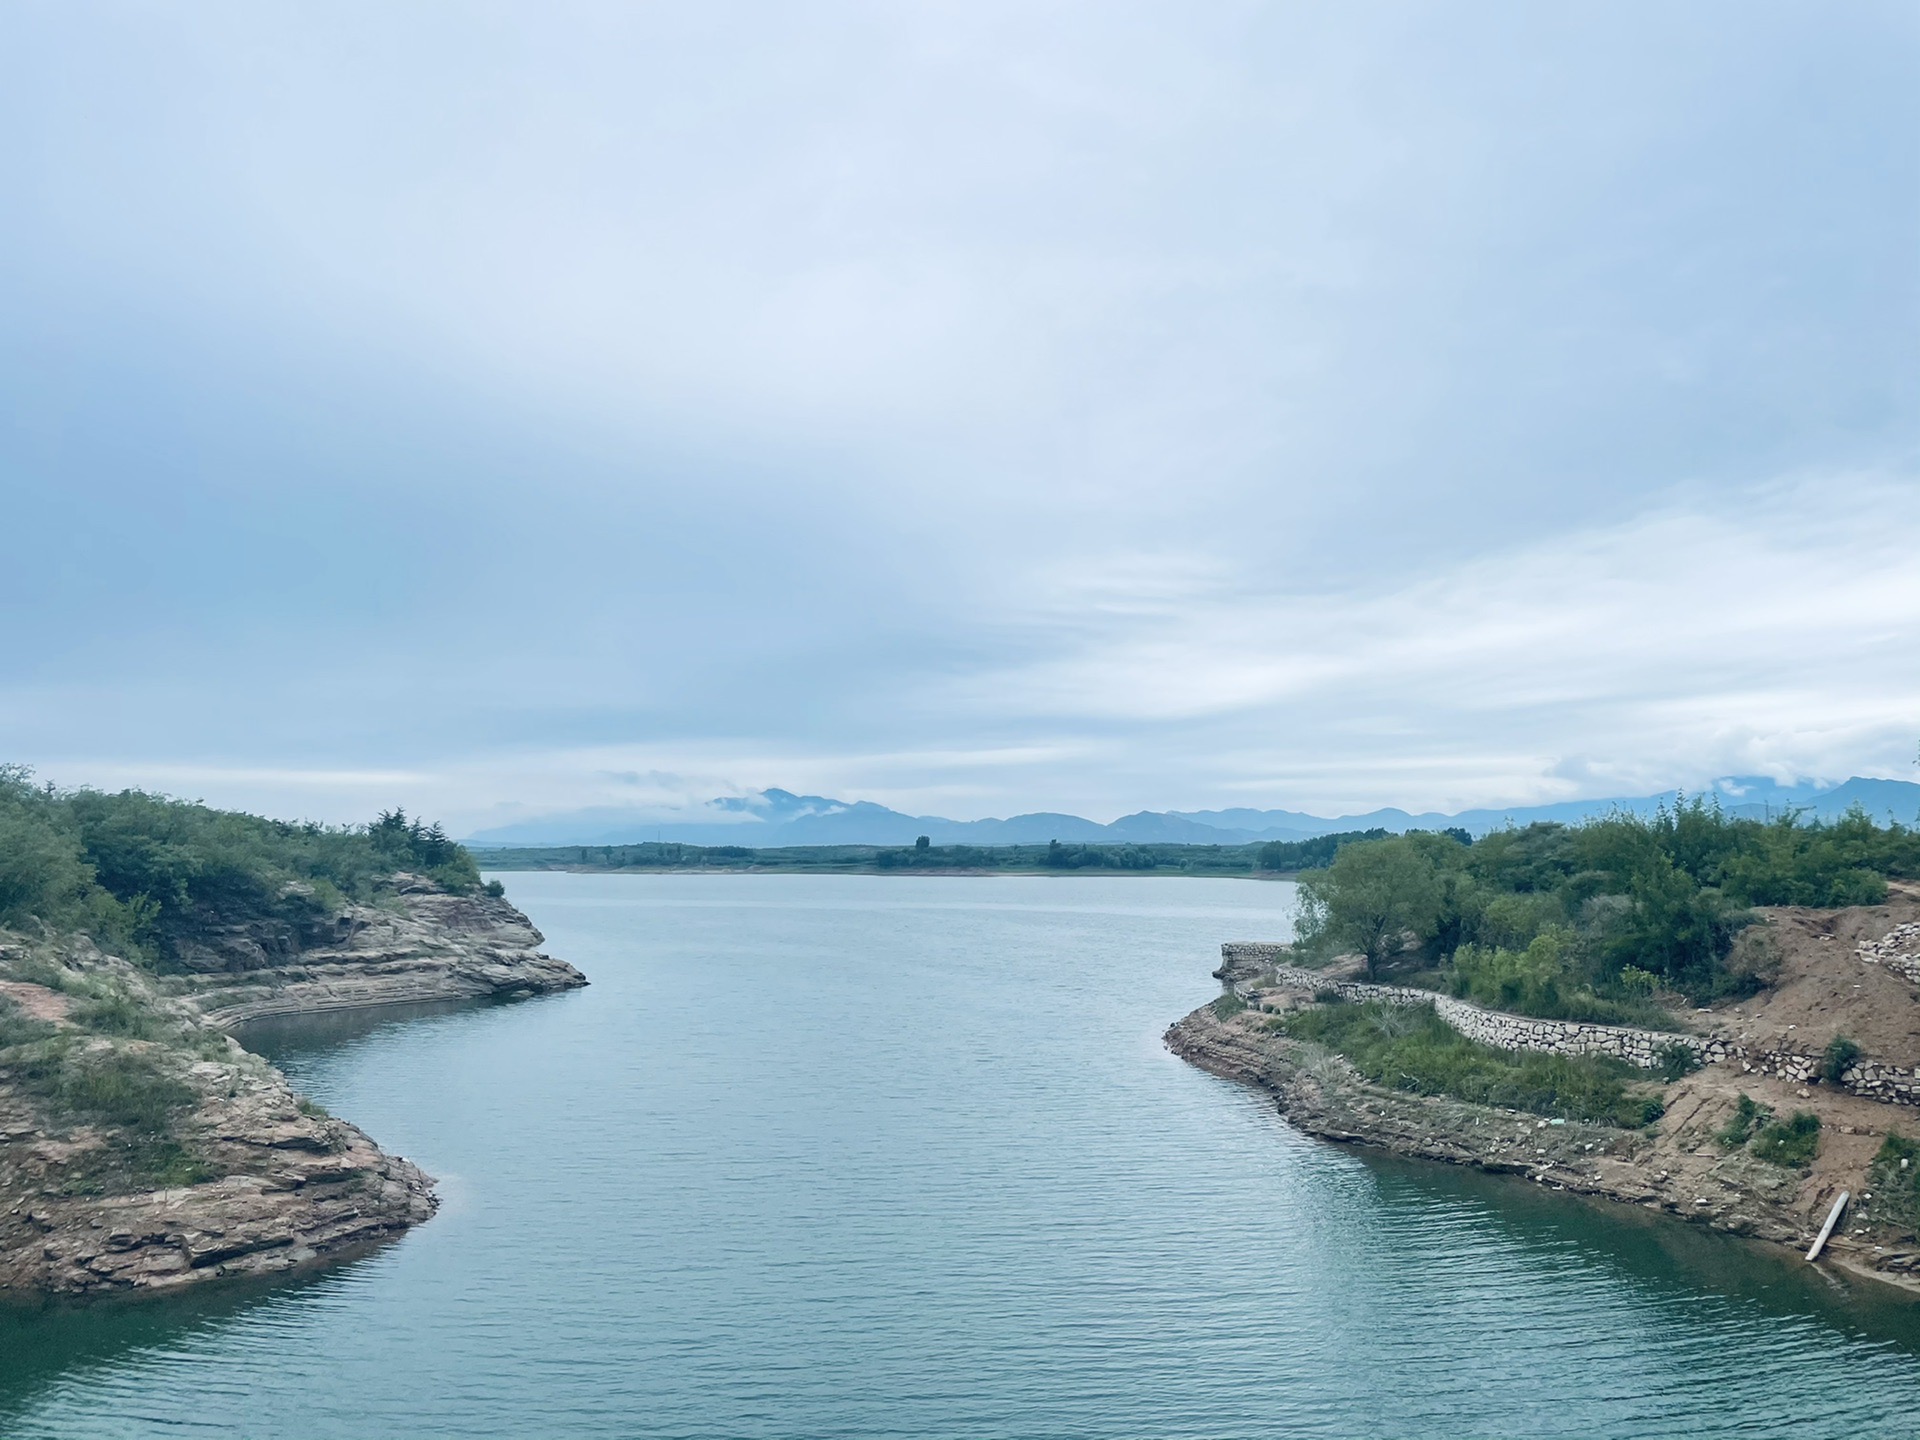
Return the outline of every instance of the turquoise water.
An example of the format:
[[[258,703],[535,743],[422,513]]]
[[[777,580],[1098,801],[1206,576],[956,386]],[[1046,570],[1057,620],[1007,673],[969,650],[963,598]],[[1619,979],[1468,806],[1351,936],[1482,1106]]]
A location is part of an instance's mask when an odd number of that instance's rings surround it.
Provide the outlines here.
[[[1290,886],[1176,879],[512,876],[509,893],[596,983],[584,992],[519,1004],[304,1023],[255,1036],[317,1097],[442,1178],[443,1213],[401,1243],[310,1281],[156,1302],[0,1314],[0,1435],[51,1436],[1125,1437],[1910,1435],[1920,1431],[1920,1306],[1688,1228],[1452,1170],[1364,1159],[1293,1134],[1260,1097],[1180,1064],[1161,1047],[1164,1025],[1207,996],[1219,940],[1284,935]]]

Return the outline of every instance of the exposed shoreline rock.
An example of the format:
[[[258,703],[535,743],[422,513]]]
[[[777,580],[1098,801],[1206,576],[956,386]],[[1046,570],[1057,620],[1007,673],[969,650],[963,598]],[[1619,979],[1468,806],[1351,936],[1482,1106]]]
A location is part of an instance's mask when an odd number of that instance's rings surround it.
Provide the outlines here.
[[[332,934],[283,958],[271,956],[253,937],[241,931],[199,947],[193,971],[164,978],[163,989],[193,1005],[209,1021],[226,1029],[265,1017],[441,1000],[520,997],[581,987],[589,982],[574,966],[538,951],[545,938],[515,906],[486,892],[452,895],[426,881],[402,875],[387,905],[350,905],[337,917]]]
[[[1839,1190],[1849,1187],[1858,1203],[1872,1159],[1888,1124],[1903,1118],[1881,1103],[1832,1092],[1815,1101],[1825,1123],[1820,1158],[1806,1173],[1768,1164],[1744,1153],[1726,1153],[1711,1139],[1739,1090],[1781,1111],[1809,1107],[1808,1094],[1787,1081],[1710,1067],[1666,1087],[1667,1112],[1656,1131],[1630,1131],[1581,1121],[1551,1122],[1532,1114],[1386,1089],[1368,1082],[1340,1056],[1274,1031],[1256,1011],[1220,1017],[1210,1003],[1173,1024],[1164,1037],[1173,1053],[1210,1073],[1266,1091],[1292,1126],[1321,1139],[1518,1177],[1553,1188],[1641,1207],[1735,1235],[1805,1251]],[[1920,1291],[1920,1240],[1881,1223],[1858,1226],[1851,1210],[1847,1223],[1829,1244],[1826,1258],[1851,1272]]]
[[[349,1258],[431,1217],[437,1206],[431,1176],[300,1096],[286,1077],[225,1032],[246,1020],[429,1000],[520,996],[576,988],[588,982],[574,967],[539,952],[540,934],[512,904],[485,894],[454,895],[404,875],[381,905],[347,907],[328,933],[291,944],[234,927],[195,947],[188,973],[156,976],[74,937],[52,940],[0,934],[0,1008],[44,1028],[39,1045],[75,1074],[96,1063],[134,1066],[174,1099],[164,1138],[75,1108],[56,1083],[35,1079],[26,1061],[0,1071],[0,1292],[49,1295],[166,1291],[216,1278],[283,1272]],[[111,996],[121,1018],[109,1029],[90,1023],[102,996]]]

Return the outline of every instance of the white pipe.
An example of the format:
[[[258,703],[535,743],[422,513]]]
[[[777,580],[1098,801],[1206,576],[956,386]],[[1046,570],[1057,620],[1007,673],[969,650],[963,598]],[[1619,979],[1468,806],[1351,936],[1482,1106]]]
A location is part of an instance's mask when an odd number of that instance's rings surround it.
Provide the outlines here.
[[[1841,1216],[1850,1198],[1850,1192],[1842,1190],[1835,1201],[1825,1222],[1806,1257],[1809,1262],[1815,1261],[1822,1251]]]

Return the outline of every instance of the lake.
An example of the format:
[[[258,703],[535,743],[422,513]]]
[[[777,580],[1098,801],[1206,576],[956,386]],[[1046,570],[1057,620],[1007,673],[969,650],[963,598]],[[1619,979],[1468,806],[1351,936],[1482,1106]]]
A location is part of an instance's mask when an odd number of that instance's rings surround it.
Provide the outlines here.
[[[1219,941],[1286,937],[1291,885],[1174,878],[514,875],[499,878],[591,988],[534,1002],[284,1021],[248,1034],[314,1097],[441,1178],[442,1213],[399,1243],[312,1279],[134,1303],[0,1311],[0,1433],[8,1437],[1057,1437],[1913,1435],[1920,1427],[1920,1305],[1874,1286],[1847,1287],[1790,1258],[1642,1215],[1463,1171],[1369,1158],[1292,1133],[1266,1099],[1177,1062],[1159,1039],[1167,1024],[1211,995]]]

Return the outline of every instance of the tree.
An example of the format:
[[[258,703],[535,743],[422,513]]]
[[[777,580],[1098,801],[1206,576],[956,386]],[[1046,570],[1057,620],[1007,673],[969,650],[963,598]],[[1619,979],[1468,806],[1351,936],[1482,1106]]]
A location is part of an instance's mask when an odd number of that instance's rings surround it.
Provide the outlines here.
[[[1403,836],[1344,846],[1325,870],[1307,874],[1301,880],[1298,934],[1304,947],[1325,953],[1352,949],[1364,957],[1369,978],[1376,978],[1382,965],[1402,949],[1409,933],[1422,938],[1437,922],[1443,898],[1441,879],[1432,861],[1415,842]]]
[[[915,849],[919,851],[927,851],[930,847],[930,837],[926,835],[921,835],[916,838],[915,845]]]

